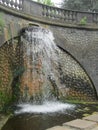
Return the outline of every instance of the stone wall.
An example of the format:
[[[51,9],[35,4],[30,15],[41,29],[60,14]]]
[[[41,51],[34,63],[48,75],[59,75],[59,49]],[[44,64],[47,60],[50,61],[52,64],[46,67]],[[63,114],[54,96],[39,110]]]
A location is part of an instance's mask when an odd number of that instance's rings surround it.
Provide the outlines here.
[[[0,111],[1,111],[3,107],[12,102],[12,100],[17,100],[18,97],[16,96],[19,96],[19,84],[18,86],[19,81],[19,77],[23,71],[23,68],[22,63],[23,65],[22,47],[21,49],[22,44],[19,44],[19,38],[17,38],[12,40],[11,40],[6,43],[2,46],[0,48]]]
[[[11,14],[10,15],[11,11],[10,13],[6,13],[5,11],[0,11],[0,46],[6,42],[7,41],[15,37],[20,36],[20,30],[25,27],[30,26],[32,24],[32,25],[36,25],[37,27],[38,23],[32,20],[32,21],[27,19],[23,19],[22,17],[15,16]]]
[[[72,55],[80,64],[85,70],[91,79],[97,91],[98,94],[98,31],[91,31],[80,29],[74,29],[58,27],[50,27],[53,32],[53,33],[55,37],[55,41],[57,45],[64,49]]]

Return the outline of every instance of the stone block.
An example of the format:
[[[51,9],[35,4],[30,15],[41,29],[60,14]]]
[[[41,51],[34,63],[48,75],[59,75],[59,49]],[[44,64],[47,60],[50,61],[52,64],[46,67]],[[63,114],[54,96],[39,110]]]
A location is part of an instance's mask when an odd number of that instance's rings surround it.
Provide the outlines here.
[[[98,130],[98,127],[95,128],[91,130]]]
[[[53,127],[45,130],[73,130],[73,129],[62,126],[57,126]]]
[[[96,122],[98,123],[98,114],[94,114],[89,116],[83,118],[83,119],[91,121]]]
[[[69,126],[71,128],[76,128],[78,130],[90,130],[95,127],[96,127],[97,123],[95,122],[85,120],[77,119],[63,124],[65,126]]]
[[[91,130],[98,130],[98,127],[95,128]]]

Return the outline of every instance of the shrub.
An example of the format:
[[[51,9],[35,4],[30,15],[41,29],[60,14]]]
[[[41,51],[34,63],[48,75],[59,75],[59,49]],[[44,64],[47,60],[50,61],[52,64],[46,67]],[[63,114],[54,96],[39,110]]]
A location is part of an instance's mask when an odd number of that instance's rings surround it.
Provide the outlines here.
[[[86,25],[87,23],[87,17],[85,15],[80,21],[80,25]]]

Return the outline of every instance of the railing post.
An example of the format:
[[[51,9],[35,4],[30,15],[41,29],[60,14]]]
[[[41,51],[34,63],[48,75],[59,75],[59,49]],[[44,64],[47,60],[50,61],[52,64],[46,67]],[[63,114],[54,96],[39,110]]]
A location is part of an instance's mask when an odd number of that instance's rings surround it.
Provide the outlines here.
[[[13,7],[14,3],[14,1],[12,0],[10,2],[11,7]]]
[[[6,1],[7,0],[2,0],[3,5]]]
[[[19,1],[15,0],[15,4],[14,5],[16,9],[18,6],[18,2]]]
[[[46,9],[44,5],[42,5],[42,10],[43,8],[42,14],[45,18],[46,15]]]
[[[6,0],[7,7],[9,5],[10,1],[11,0]]]
[[[22,10],[23,6],[23,0],[19,0],[19,10]]]
[[[93,15],[92,19],[93,23],[98,24],[98,14],[97,13],[93,13]]]
[[[78,22],[77,13],[75,10],[74,14],[75,12],[75,23],[77,23]]]

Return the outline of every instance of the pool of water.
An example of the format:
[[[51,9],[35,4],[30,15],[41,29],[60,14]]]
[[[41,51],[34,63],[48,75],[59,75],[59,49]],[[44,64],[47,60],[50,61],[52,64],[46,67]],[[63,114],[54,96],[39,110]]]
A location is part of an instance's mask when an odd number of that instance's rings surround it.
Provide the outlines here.
[[[47,110],[45,106],[43,106],[41,107],[40,105],[36,106],[29,104],[21,104],[20,106],[19,104],[15,111],[14,116],[9,119],[2,129],[3,130],[44,130],[51,127],[58,125],[62,125],[64,123],[72,120],[78,118],[82,118],[82,117],[93,113],[94,112],[98,112],[98,104],[88,105],[89,104],[83,105],[63,104],[61,104],[62,108],[57,110],[58,109],[54,108],[55,110],[53,113],[50,109],[54,106],[49,104],[48,103],[47,108]],[[56,107],[59,107],[56,105],[55,103]],[[44,105],[46,105],[45,103]],[[66,106],[63,106],[64,105]],[[47,112],[44,112],[45,111]]]

